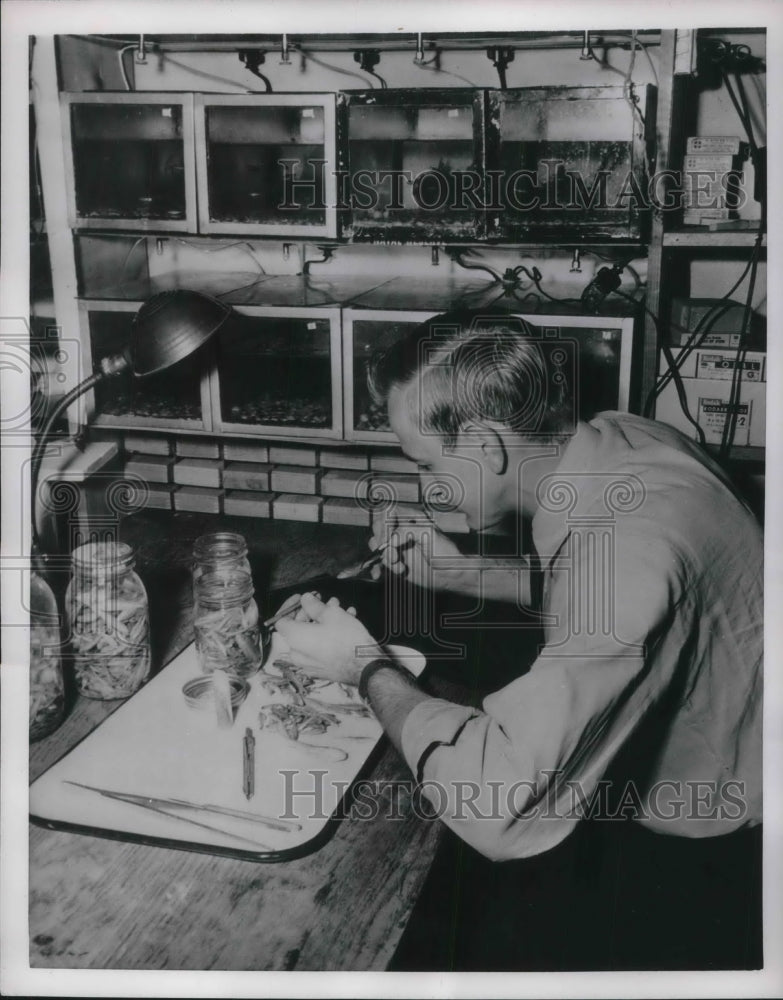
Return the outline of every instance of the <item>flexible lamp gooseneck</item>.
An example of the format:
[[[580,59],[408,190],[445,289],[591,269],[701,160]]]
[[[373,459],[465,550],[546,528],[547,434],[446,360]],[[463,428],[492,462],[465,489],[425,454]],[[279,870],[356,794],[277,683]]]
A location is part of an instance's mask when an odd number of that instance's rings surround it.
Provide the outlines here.
[[[205,344],[224,323],[231,311],[229,306],[203,293],[184,289],[160,292],[145,302],[134,317],[129,344],[123,352],[100,359],[99,369],[64,396],[51,412],[40,434],[32,455],[31,465],[33,553],[40,553],[41,549],[37,526],[36,507],[39,472],[52,429],[61,414],[77,399],[100,382],[130,370],[134,376],[142,378],[159,372],[185,359]]]

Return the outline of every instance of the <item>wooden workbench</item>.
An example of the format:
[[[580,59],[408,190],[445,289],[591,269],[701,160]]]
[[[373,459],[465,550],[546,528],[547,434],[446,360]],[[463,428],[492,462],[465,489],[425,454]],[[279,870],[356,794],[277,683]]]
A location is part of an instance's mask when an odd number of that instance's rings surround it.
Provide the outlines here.
[[[418,818],[407,794],[400,796],[399,818],[363,819],[350,810],[326,845],[305,859],[275,864],[261,864],[30,827],[30,963],[32,967],[95,969],[248,970],[384,970],[394,952],[431,863],[441,832],[437,821]],[[192,539],[203,530],[215,530],[218,519],[147,514],[129,519],[122,535],[137,546],[140,571],[150,590],[156,662],[166,663],[192,639],[187,564]],[[252,559],[267,560],[272,585],[285,586],[307,577],[334,570],[365,551],[367,532],[339,527],[267,522],[256,538],[248,537]],[[104,719],[119,704],[77,698],[60,730],[30,748],[30,779],[34,779]],[[408,769],[385,739],[367,777],[380,782],[409,780]],[[221,517],[219,527],[249,531],[252,522]]]

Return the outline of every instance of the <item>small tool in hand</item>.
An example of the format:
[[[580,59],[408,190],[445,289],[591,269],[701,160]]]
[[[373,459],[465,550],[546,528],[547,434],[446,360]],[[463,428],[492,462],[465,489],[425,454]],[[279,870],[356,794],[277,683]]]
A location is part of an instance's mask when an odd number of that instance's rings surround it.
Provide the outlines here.
[[[271,617],[263,622],[264,628],[270,628],[276,624],[281,619],[294,615],[301,607],[301,598],[287,606],[285,605]],[[313,592],[313,596],[320,599],[321,595],[317,592]]]
[[[375,549],[369,557],[357,566],[348,567],[337,574],[337,578],[341,579],[357,577],[376,565],[380,564],[386,551],[391,545],[391,541],[386,541],[379,548]],[[400,552],[412,547],[414,543],[414,539],[410,539],[397,547]]]

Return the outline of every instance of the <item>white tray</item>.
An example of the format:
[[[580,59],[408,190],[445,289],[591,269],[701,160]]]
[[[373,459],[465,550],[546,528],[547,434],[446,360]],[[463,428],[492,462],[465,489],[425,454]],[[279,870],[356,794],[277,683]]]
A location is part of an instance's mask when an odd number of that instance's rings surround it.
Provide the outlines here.
[[[262,861],[277,861],[306,854],[320,846],[334,829],[336,808],[369,759],[383,732],[376,718],[339,715],[341,722],[322,735],[306,735],[304,739],[344,751],[346,760],[334,761],[335,753],[308,748],[257,727],[261,706],[290,699],[263,689],[257,676],[250,679],[250,693],[236,711],[233,727],[220,730],[213,710],[188,708],[182,693],[183,684],[200,673],[194,644],[189,646],[154,678],[30,786],[30,812],[32,821],[50,828]],[[282,830],[213,812],[179,812],[219,830],[207,829],[72,785],[68,781],[116,792],[213,805],[291,821],[291,828]],[[255,793],[248,802],[243,792],[243,743],[246,727],[251,727],[255,737]],[[345,692],[333,684],[314,692],[322,701],[346,702]],[[275,633],[269,664],[278,656],[280,638]]]

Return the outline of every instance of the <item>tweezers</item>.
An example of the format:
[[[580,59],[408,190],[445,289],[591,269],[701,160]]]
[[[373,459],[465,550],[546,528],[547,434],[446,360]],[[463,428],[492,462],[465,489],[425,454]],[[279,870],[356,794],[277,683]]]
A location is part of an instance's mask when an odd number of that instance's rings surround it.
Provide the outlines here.
[[[282,832],[290,832],[301,830],[301,824],[292,821],[269,818],[252,813],[214,805],[193,803],[175,798],[166,799],[108,790],[73,781],[66,781],[66,783],[92,791],[108,798],[136,805],[154,812],[242,841],[264,849],[271,850],[268,846],[223,828],[181,815],[176,809],[187,809],[233,817],[261,824]]]

